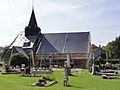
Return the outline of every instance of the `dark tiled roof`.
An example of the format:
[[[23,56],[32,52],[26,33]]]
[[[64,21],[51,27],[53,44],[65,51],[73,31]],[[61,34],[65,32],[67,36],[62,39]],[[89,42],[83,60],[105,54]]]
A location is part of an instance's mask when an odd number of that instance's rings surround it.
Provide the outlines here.
[[[23,31],[21,32],[20,32],[10,46],[10,49],[14,46],[26,48],[32,48],[36,38],[36,36],[31,36],[25,37],[25,32]]]
[[[14,47],[14,45],[11,49],[7,50],[7,51],[4,56],[3,58],[10,58],[11,56],[11,54],[16,53],[20,53],[27,57],[28,59],[29,57],[28,56],[22,48],[23,47]]]
[[[11,54],[11,50],[10,49],[6,51],[3,57],[4,58],[10,58]]]
[[[44,54],[57,53],[65,53],[69,51],[71,53],[88,53],[89,46],[88,46],[90,41],[89,36],[90,36],[89,34],[91,33],[87,32],[77,32],[75,33],[58,33],[44,34],[41,44],[40,44],[38,49],[36,53],[37,54],[46,53]]]
[[[28,27],[29,26],[33,27],[37,26],[37,23],[36,18],[34,12],[34,10],[32,10],[31,18],[30,19]]]
[[[36,16],[35,18],[34,10],[32,10],[32,12],[30,20],[28,26],[25,27],[25,35],[26,37],[31,36],[38,36],[39,33],[41,33],[41,29],[37,26]]]
[[[16,53],[20,53],[27,57],[28,59],[29,57],[28,56],[22,48],[23,47],[14,47],[15,54]]]

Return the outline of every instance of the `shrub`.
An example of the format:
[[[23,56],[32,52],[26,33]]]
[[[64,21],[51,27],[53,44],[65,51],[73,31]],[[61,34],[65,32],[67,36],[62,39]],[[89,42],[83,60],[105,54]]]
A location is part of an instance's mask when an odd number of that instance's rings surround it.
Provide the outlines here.
[[[100,56],[98,56],[97,60],[100,61],[102,61],[104,59]]]
[[[21,67],[22,64],[25,64],[25,66],[28,66],[29,61],[27,57],[20,53],[15,53],[11,56],[10,60],[11,59],[10,65],[14,67],[18,65]]]

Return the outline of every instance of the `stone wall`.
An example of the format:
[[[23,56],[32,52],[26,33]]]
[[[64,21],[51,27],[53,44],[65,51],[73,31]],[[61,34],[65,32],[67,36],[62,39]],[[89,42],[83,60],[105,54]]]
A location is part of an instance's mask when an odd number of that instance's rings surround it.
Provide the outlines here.
[[[64,65],[64,62],[67,60],[66,53],[63,53],[59,54],[47,54],[35,55],[35,60],[36,66],[40,61],[41,63],[41,59],[43,63],[44,61],[50,63],[50,62],[55,64]],[[88,54],[86,53],[70,53],[71,61],[72,65],[73,63],[75,67],[85,68],[87,60],[88,60]]]

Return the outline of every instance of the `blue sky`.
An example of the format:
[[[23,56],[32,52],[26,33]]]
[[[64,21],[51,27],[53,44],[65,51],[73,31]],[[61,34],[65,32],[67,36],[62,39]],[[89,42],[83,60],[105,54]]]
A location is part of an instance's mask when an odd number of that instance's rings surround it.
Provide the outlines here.
[[[34,0],[34,6],[36,17],[38,24],[42,31],[40,32],[44,33],[69,32],[83,32],[90,31],[91,33],[91,42],[97,45],[102,44],[100,45],[105,45],[109,42],[113,40],[120,35],[120,0]],[[24,31],[25,26],[27,26],[29,21],[32,9],[32,0],[0,0],[0,46],[6,46],[10,44],[18,34],[20,31]]]

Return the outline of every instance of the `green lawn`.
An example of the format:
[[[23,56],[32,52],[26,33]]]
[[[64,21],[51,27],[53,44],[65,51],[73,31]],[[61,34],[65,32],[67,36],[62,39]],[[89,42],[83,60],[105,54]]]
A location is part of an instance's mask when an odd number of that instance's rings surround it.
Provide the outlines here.
[[[4,75],[0,74],[0,90],[120,90],[120,79],[102,79],[101,77],[95,76],[91,76],[89,72],[86,70],[84,70],[82,74],[79,74],[76,72],[73,73],[74,76],[69,76],[69,80],[71,87],[64,87],[63,84],[63,75],[64,75],[63,71],[56,71],[52,74],[49,76],[54,77],[55,77],[55,78],[58,82],[58,83],[52,86],[48,87],[42,87],[32,86],[30,85],[36,82],[37,82],[40,77],[23,77],[19,74],[15,75],[16,74],[12,74]]]

